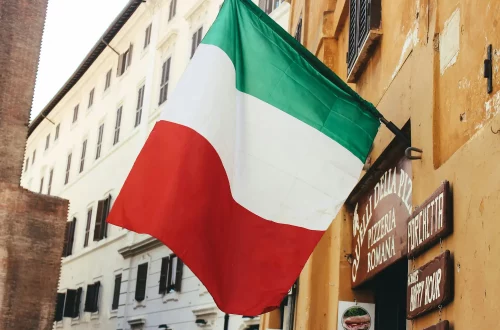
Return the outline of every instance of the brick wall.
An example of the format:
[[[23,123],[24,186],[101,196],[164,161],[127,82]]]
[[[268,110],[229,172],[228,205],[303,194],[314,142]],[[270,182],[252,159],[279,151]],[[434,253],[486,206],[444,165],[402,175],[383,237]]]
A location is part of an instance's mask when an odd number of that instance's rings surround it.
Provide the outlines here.
[[[19,183],[22,171],[28,124],[34,91],[34,86],[47,4],[47,0],[32,1],[28,0],[0,0],[0,66],[1,70],[0,79],[0,142],[0,182]]]
[[[36,194],[21,188],[19,184],[23,163],[29,118],[47,4],[47,0],[0,0],[0,169],[0,330],[17,329],[50,330],[53,324],[56,292],[58,283],[68,205],[67,201],[58,198]]]
[[[40,330],[51,329],[54,316],[56,294],[58,283],[68,205],[68,201],[58,198],[37,194],[10,184],[0,183],[0,329],[27,329]]]

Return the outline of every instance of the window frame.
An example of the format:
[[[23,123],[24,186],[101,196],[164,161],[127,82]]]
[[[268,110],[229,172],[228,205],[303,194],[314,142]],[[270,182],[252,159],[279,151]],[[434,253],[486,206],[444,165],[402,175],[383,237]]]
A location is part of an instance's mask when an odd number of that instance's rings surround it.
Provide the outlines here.
[[[105,82],[105,86],[104,91],[107,91],[109,88],[111,84],[112,69],[111,69],[106,73]]]
[[[151,42],[152,28],[152,23],[150,23],[147,27],[145,31],[145,36],[144,45],[143,49],[145,49],[149,46]]]
[[[84,243],[83,248],[88,247],[89,243],[90,231],[93,214],[93,207],[89,207],[87,210],[87,217],[85,234],[84,239]]]
[[[114,132],[114,136],[113,145],[116,145],[118,142],[119,144],[120,136],[121,122],[123,109],[123,105],[120,105],[117,110],[116,113],[115,127]]]
[[[193,57],[199,45],[200,45],[203,38],[203,26],[202,26],[196,30],[192,37],[192,40],[191,58]]]
[[[86,152],[88,140],[87,138],[83,141],[82,145],[82,149],[80,161],[79,173],[82,173],[84,170],[85,162]]]
[[[72,156],[72,152],[68,154],[67,159],[67,165],[66,169],[64,185],[67,185],[69,181],[70,175],[71,166]]]
[[[46,137],[45,150],[48,150],[50,147],[50,132]]]
[[[60,127],[60,123],[58,123],[56,127],[55,132],[54,141],[57,141],[59,139]]]
[[[176,14],[177,0],[171,0],[170,6],[169,9],[169,15],[168,22],[169,22],[174,18]]]
[[[171,61],[172,57],[168,57],[164,62],[162,66],[162,72],[160,84],[160,90],[159,105],[162,105],[168,98],[168,91],[170,76]]]
[[[144,301],[147,297],[146,298],[147,292],[147,282],[149,270],[149,264],[150,263],[146,262],[139,265],[138,265],[137,269],[136,284],[134,298],[135,301],[140,302]],[[140,275],[143,275],[144,278],[139,278]]]
[[[113,294],[113,298],[112,303],[111,310],[114,311],[118,310],[119,306],[119,301],[121,288],[122,274],[118,274],[116,275],[115,276],[114,289]]]
[[[49,178],[47,191],[47,195],[50,195],[51,194],[51,190],[52,186],[53,176],[54,168],[51,168],[49,174]]]
[[[93,105],[94,101],[95,87],[89,92],[89,96],[88,109],[90,109]]]
[[[145,85],[144,83],[139,89],[138,91],[137,104],[135,116],[135,119],[134,128],[139,126],[141,122],[142,118],[143,107],[144,103]]]
[[[79,104],[78,104],[74,107],[73,112],[73,117],[72,124],[74,124],[78,121],[79,109]]]
[[[95,160],[97,160],[101,157],[102,145],[103,138],[104,132],[104,123],[103,123],[99,125],[98,131],[98,135],[96,149],[96,155]]]

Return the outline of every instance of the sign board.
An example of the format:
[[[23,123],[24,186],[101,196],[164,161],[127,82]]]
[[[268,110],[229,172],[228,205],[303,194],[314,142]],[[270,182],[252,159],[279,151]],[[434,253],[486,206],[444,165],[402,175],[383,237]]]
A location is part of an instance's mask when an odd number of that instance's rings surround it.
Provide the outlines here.
[[[438,324],[425,329],[423,330],[449,330],[449,321],[446,320],[439,323]]]
[[[407,246],[408,258],[415,257],[447,235],[451,234],[453,229],[451,196],[450,191],[449,182],[445,181],[425,202],[414,211],[408,220],[407,228],[408,234]]]
[[[375,330],[375,306],[374,304],[339,301],[338,322],[337,330]]]
[[[453,285],[452,281],[453,275],[453,268],[450,251],[447,251],[436,258],[408,275],[407,298],[407,319],[413,319],[448,303],[452,301],[453,297]]]
[[[352,287],[355,288],[362,284],[407,255],[407,221],[412,211],[412,178],[410,161],[404,158],[382,174],[374,187],[364,196],[360,198],[354,209],[353,216],[353,227],[352,252],[353,256],[352,271]]]

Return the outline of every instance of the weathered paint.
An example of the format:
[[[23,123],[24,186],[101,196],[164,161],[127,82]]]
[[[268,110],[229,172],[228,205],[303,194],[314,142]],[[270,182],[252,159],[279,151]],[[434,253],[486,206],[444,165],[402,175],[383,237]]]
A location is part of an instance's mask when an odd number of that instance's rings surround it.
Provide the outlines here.
[[[500,308],[498,276],[500,265],[496,260],[500,252],[500,225],[496,220],[500,215],[500,173],[497,166],[500,161],[500,135],[492,134],[491,130],[500,130],[500,28],[499,24],[500,2],[464,0],[455,2],[431,0],[382,2],[382,38],[357,82],[350,85],[366,99],[374,103],[385,116],[401,127],[411,118],[412,145],[424,149],[423,158],[412,163],[413,179],[413,205],[419,205],[445,180],[450,181],[453,193],[454,233],[443,239],[442,249],[438,243],[415,259],[415,267],[422,266],[448,248],[454,256],[455,300],[443,309],[441,318],[449,320],[455,330],[497,327],[496,314]],[[310,330],[337,329],[338,300],[372,302],[370,293],[350,290],[351,267],[346,256],[351,253],[352,224],[349,212],[343,208],[315,250],[301,275],[295,326],[296,330]],[[349,22],[347,0],[328,1],[292,0],[290,31],[294,32],[300,13],[308,13],[303,19],[303,43],[341,77],[346,80],[346,58]],[[450,46],[447,66],[442,75],[440,47],[446,47],[448,40],[440,38],[450,17],[460,28],[458,42]],[[486,81],[483,77],[483,62],[486,57],[486,49],[490,42],[493,46],[493,94],[486,94]],[[382,127],[373,146],[371,162],[375,161],[393,138],[393,134]],[[434,325],[438,319],[438,312],[434,311],[415,320],[412,329],[421,330]]]

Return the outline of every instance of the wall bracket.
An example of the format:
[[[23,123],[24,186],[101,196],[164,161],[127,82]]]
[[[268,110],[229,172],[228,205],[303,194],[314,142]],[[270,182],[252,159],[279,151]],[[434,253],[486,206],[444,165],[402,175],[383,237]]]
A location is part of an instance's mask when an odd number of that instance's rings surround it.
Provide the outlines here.
[[[492,59],[492,45],[490,44],[487,49],[487,59],[484,60],[484,76],[487,80],[487,90],[488,94],[492,93],[493,87],[493,80]]]

